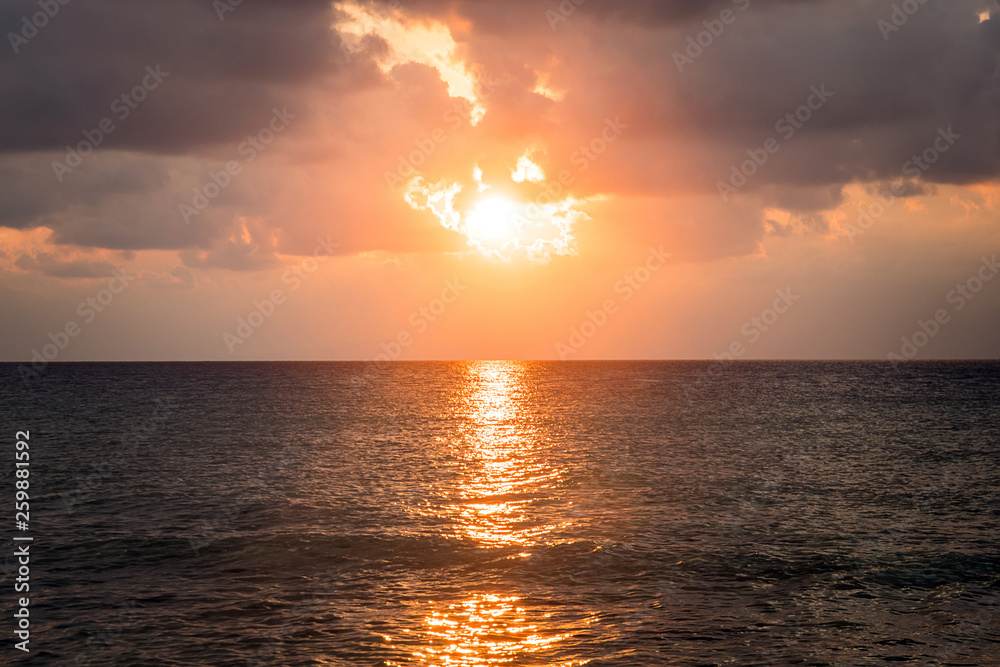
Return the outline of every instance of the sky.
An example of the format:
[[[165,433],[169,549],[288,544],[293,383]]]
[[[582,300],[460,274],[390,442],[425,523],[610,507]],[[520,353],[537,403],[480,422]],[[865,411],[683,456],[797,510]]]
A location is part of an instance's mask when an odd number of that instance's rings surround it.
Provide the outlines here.
[[[34,362],[101,360],[549,359],[888,359],[997,358],[1000,354],[998,84],[1000,80],[1000,6],[993,0],[673,0],[503,0],[348,2],[221,0],[78,1],[8,0],[0,10],[0,248],[0,360]]]

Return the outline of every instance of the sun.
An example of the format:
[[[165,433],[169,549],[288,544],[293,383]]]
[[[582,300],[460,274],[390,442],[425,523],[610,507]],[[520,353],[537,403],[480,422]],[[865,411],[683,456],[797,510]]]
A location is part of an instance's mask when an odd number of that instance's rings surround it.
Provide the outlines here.
[[[516,238],[516,228],[515,219],[518,209],[517,203],[506,196],[493,194],[481,198],[469,213],[466,222],[466,230],[469,237],[490,245],[500,245]]]
[[[589,201],[578,199],[569,194],[562,182],[548,182],[542,167],[532,159],[533,148],[528,148],[509,169],[509,179],[502,172],[494,171],[488,181],[477,163],[471,171],[472,180],[428,182],[420,173],[410,179],[403,197],[413,209],[430,211],[444,227],[464,235],[470,246],[489,258],[507,261],[519,256],[535,263],[546,263],[555,255],[576,254],[573,225],[589,216],[579,207]]]

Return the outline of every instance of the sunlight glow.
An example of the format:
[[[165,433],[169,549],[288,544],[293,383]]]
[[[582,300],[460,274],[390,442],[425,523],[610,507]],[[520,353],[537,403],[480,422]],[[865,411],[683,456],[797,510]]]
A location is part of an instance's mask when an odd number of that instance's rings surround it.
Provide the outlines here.
[[[546,74],[538,75],[537,80],[532,92],[557,102],[562,101],[565,97],[565,91],[557,90],[550,86],[550,77]]]
[[[540,183],[545,180],[545,174],[541,167],[531,160],[530,156],[527,152],[518,159],[516,166],[511,175],[512,180],[517,183],[522,183],[526,181]]]
[[[485,190],[489,187],[483,183],[483,173],[480,167],[477,165],[473,171],[473,178],[478,185],[479,191],[481,192]]]
[[[333,26],[340,35],[347,51],[358,54],[363,50],[365,37],[374,36],[383,39],[389,48],[376,56],[376,62],[381,70],[388,75],[395,66],[407,63],[416,63],[435,68],[448,87],[449,96],[467,99],[472,106],[471,122],[474,126],[487,113],[476,91],[476,77],[456,54],[457,46],[448,27],[438,22],[422,23],[405,18],[401,12],[396,11],[386,14],[377,13],[372,8],[353,2],[344,2],[333,5],[345,17]]]
[[[547,504],[564,484],[564,470],[554,467],[540,444],[544,437],[537,425],[537,415],[530,409],[531,382],[527,365],[508,362],[475,362],[464,365],[462,389],[454,398],[454,416],[460,420],[454,433],[440,439],[441,444],[449,448],[457,476],[444,478],[448,482],[435,491],[447,500],[412,509],[425,518],[453,525],[453,537],[516,559],[529,557],[532,546],[559,544],[574,524],[569,516],[544,520]],[[394,638],[385,637],[392,648],[408,652],[412,660],[386,663],[392,665],[416,664],[432,666],[488,666],[509,664],[584,665],[589,660],[530,660],[533,656],[549,655],[583,626],[596,621],[597,611],[580,618],[555,618],[554,609],[535,600],[529,603],[511,592],[490,591],[447,597],[427,607],[420,620]]]
[[[542,263],[550,261],[554,255],[575,254],[574,225],[588,216],[578,207],[586,202],[567,196],[557,200],[545,183],[545,172],[525,153],[517,162],[508,184],[484,183],[482,170],[476,165],[468,187],[458,182],[429,183],[421,176],[413,177],[403,197],[412,208],[432,212],[444,227],[463,234],[469,245],[487,257],[508,261],[522,255],[532,262]],[[484,192],[495,187],[495,191],[488,196],[473,196],[471,191]],[[498,194],[498,190],[504,192],[514,190],[516,195]]]
[[[515,231],[514,218],[517,212],[517,204],[504,196],[494,195],[482,199],[469,214],[467,220],[467,233],[485,242],[505,242],[512,239]]]
[[[435,611],[426,617],[423,632],[426,642],[411,654],[418,664],[441,666],[488,666],[513,663],[528,654],[537,652],[570,637],[572,633],[565,630],[540,629],[537,623],[528,621],[526,610],[518,605],[519,597],[490,594],[479,594],[469,599],[451,604],[444,611]],[[567,667],[586,664],[588,660],[574,660],[549,664]],[[402,663],[389,662],[390,666]],[[540,620],[546,620],[548,613]]]

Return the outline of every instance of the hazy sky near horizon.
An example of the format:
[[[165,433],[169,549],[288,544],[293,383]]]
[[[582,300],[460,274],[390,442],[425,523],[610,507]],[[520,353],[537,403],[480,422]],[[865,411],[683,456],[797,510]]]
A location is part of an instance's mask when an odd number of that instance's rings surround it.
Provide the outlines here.
[[[1000,4],[992,0],[789,0],[627,1],[409,0],[366,2],[179,0],[69,2],[13,0],[0,5],[0,291],[2,360],[131,360],[370,359],[381,353],[399,359],[530,358],[708,358],[730,351],[737,358],[991,358],[1000,356],[1000,223]]]

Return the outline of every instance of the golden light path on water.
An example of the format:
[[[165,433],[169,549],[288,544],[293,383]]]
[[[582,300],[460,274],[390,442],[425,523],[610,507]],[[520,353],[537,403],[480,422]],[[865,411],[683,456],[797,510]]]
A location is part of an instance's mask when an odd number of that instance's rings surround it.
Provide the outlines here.
[[[459,498],[446,509],[459,515],[456,522],[464,533],[487,545],[500,546],[517,544],[527,546],[538,542],[559,525],[532,522],[526,506],[534,499],[545,495],[560,475],[560,470],[552,468],[536,449],[541,437],[526,406],[529,388],[525,382],[526,367],[508,362],[483,362],[467,367],[466,390],[459,408],[463,411],[465,429],[454,453],[470,462],[470,474],[458,491]]]
[[[535,499],[549,496],[562,471],[551,466],[537,448],[543,434],[538,432],[528,405],[527,366],[512,362],[476,362],[465,366],[465,390],[456,399],[455,408],[462,417],[462,429],[452,447],[467,471],[458,487],[450,490],[450,500],[435,507],[435,511],[454,522],[458,538],[473,539],[485,548],[520,546],[526,547],[546,543],[547,535],[569,523],[532,521],[528,505]],[[551,614],[525,610],[516,594],[500,592],[475,594],[458,602],[445,603],[425,616],[420,641],[412,654],[415,664],[442,666],[481,666],[523,663],[534,654],[551,648],[571,635],[550,620]],[[543,663],[563,666],[586,664],[586,660]],[[515,558],[529,555],[523,551]]]

